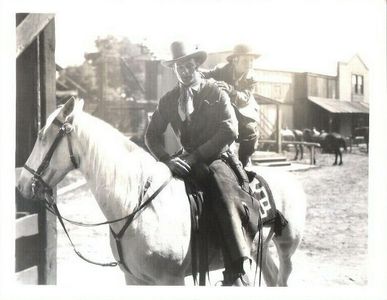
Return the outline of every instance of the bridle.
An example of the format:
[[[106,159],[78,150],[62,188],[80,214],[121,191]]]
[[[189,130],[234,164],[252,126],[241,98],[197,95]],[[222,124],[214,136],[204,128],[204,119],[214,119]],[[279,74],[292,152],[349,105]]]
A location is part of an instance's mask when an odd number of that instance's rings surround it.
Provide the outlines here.
[[[67,137],[67,141],[70,159],[75,169],[79,168],[79,164],[74,156],[71,138],[71,134],[73,130],[72,119],[62,122],[57,118],[55,118],[52,123],[57,126],[59,130],[55,139],[46,154],[42,162],[36,171],[27,165],[22,166],[33,175],[31,188],[32,187],[33,198],[44,199],[45,208],[57,217],[72,246],[75,253],[82,259],[93,264],[103,266],[114,266],[121,265],[128,273],[133,274],[123,259],[123,249],[121,240],[124,235],[126,230],[130,225],[137,214],[153,201],[156,197],[165,187],[171,181],[172,177],[168,177],[151,195],[147,195],[148,187],[149,189],[151,183],[149,179],[146,183],[142,192],[139,203],[132,213],[123,217],[113,220],[91,224],[74,221],[63,217],[60,213],[53,196],[53,189],[46,183],[42,177],[50,164],[51,159],[57,147],[65,135]],[[110,224],[126,220],[120,231],[116,233],[110,228],[111,233],[116,242],[117,252],[118,250],[119,260],[115,262],[102,263],[93,261],[83,256],[76,248],[64,224],[64,220],[75,225],[89,227]]]
[[[33,175],[32,181],[32,185],[31,185],[33,197],[38,197],[46,194],[47,193],[52,195],[52,188],[44,181],[43,176],[49,165],[53,155],[60,142],[65,135],[67,138],[70,159],[75,169],[79,168],[79,165],[74,155],[73,150],[71,139],[71,134],[73,130],[72,119],[62,122],[57,118],[55,118],[52,123],[57,126],[59,130],[55,139],[36,171],[27,165],[22,166]]]

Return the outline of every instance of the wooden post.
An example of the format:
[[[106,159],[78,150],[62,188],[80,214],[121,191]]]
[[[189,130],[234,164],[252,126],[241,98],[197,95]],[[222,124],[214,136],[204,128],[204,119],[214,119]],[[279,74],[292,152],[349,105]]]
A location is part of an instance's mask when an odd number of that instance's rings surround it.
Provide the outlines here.
[[[37,27],[33,31],[35,35],[33,39],[26,33],[31,31],[28,26],[18,27],[18,43],[29,46],[21,47],[16,62],[16,91],[16,167],[22,167],[33,148],[39,130],[44,124],[47,117],[56,107],[55,85],[56,79],[56,72],[54,55],[55,51],[55,26],[52,18],[47,22],[46,16],[35,16],[41,14],[33,14],[33,18],[28,14],[16,14],[16,25],[23,25],[25,20],[42,20],[44,26],[38,22],[34,22],[31,26]],[[17,211],[21,211],[38,214],[38,220],[39,234],[32,236],[16,245],[16,271],[21,271],[36,265],[38,270],[38,284],[56,284],[56,219],[43,208],[40,203],[26,200],[16,193],[16,205]]]
[[[332,114],[329,114],[329,118],[328,131],[330,133],[332,132],[333,118]]]
[[[312,165],[314,164],[315,156],[315,148],[312,144],[310,154],[310,164]]]
[[[276,106],[276,123],[277,133],[276,137],[277,145],[277,152],[280,153],[282,152],[282,140],[281,136],[282,122],[281,111],[281,107],[278,103]]]
[[[41,76],[40,80],[41,110],[41,116],[42,124],[43,126],[49,114],[56,109],[56,76],[55,53],[55,23],[52,19],[39,36],[40,56],[40,72]],[[42,240],[43,247],[44,247],[41,269],[39,273],[40,277],[40,283],[49,284],[56,284],[56,256],[57,242],[56,221],[56,217],[44,209],[41,212],[39,220],[39,225],[45,233]],[[54,191],[54,195],[56,198],[56,191]]]

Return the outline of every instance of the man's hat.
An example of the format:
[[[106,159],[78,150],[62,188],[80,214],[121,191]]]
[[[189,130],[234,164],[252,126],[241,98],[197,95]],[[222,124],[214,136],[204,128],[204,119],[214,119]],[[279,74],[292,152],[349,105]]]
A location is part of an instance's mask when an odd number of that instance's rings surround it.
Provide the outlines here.
[[[192,58],[196,61],[198,66],[202,64],[206,59],[208,54],[204,51],[198,51],[188,54],[186,53],[185,48],[183,43],[179,41],[176,41],[172,43],[170,47],[172,55],[172,59],[170,60],[160,62],[166,67],[170,67],[169,68],[173,67],[174,63],[178,63],[179,62],[188,60]]]
[[[249,45],[243,44],[239,44],[235,46],[233,50],[233,53],[226,58],[227,60],[227,61],[231,62],[234,57],[240,56],[242,55],[253,56],[255,59],[260,57],[261,55],[252,51],[252,50]]]

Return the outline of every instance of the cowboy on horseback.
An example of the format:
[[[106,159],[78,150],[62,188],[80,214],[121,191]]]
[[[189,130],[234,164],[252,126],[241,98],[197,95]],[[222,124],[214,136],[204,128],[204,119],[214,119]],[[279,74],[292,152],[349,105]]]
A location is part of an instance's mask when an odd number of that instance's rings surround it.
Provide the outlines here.
[[[223,285],[250,286],[250,282],[246,272],[250,265],[250,250],[243,231],[241,219],[239,215],[243,197],[249,197],[248,193],[243,193],[236,177],[228,164],[233,161],[241,170],[241,165],[229,148],[238,135],[238,122],[228,94],[219,88],[215,83],[202,78],[197,68],[208,58],[205,51],[197,51],[187,55],[182,42],[174,42],[171,46],[173,59],[163,62],[164,66],[172,68],[178,80],[178,85],[161,98],[148,126],[145,137],[146,144],[153,155],[168,166],[174,176],[182,178],[191,178],[209,197],[207,198],[214,213],[221,232],[224,247],[223,252],[225,268]],[[177,155],[171,156],[165,150],[162,137],[169,123],[183,146],[183,150]]]

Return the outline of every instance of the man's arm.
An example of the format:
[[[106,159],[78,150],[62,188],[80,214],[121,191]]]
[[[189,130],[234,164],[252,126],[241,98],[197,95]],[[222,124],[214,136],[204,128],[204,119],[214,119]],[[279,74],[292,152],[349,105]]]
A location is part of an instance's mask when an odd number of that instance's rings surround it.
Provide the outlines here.
[[[229,92],[230,99],[233,104],[240,108],[246,106],[249,102],[250,101],[255,101],[254,98],[253,94],[254,88],[257,82],[257,81],[252,75],[248,74],[247,74],[246,78],[243,78],[241,82],[235,86],[232,87],[232,88]]]
[[[220,123],[217,132],[206,142],[200,146],[198,148],[195,152],[195,154],[200,160],[205,162],[212,158],[216,157],[226,146],[231,144],[236,138],[238,134],[238,125],[234,110],[230,102],[228,95],[223,91],[218,91],[219,94],[218,111],[220,115]]]
[[[166,115],[163,116],[163,110],[160,106],[164,105],[160,101],[158,107],[154,113],[153,113],[152,117],[145,134],[145,143],[148,148],[153,155],[159,160],[165,162],[170,158],[169,154],[165,151],[164,147],[163,134],[165,131],[169,122],[166,119]]]

